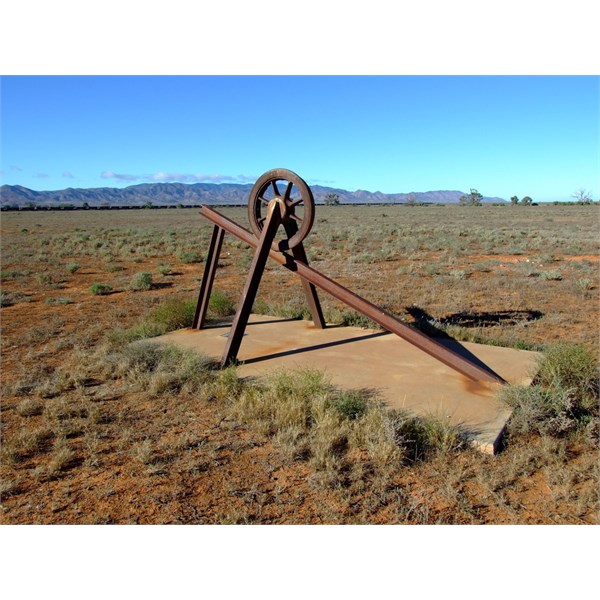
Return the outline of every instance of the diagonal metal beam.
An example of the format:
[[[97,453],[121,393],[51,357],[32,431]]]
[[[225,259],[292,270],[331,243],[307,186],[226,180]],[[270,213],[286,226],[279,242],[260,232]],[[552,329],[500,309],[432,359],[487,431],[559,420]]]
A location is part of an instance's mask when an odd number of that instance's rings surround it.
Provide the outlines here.
[[[239,304],[228,336],[226,345],[222,356],[221,365],[226,366],[231,363],[235,362],[258,289],[265,265],[269,256],[271,246],[278,228],[281,223],[281,214],[279,204],[274,202],[269,208],[265,224],[260,238],[255,245],[256,248]]]
[[[494,383],[506,383],[504,379],[489,369],[481,367],[396,318],[396,317],[310,267],[271,246],[268,256],[309,282],[340,300],[355,310],[371,319],[385,329],[397,335],[456,371],[475,381]],[[202,206],[200,214],[212,222],[251,246],[256,248],[259,242],[254,234],[207,206]]]

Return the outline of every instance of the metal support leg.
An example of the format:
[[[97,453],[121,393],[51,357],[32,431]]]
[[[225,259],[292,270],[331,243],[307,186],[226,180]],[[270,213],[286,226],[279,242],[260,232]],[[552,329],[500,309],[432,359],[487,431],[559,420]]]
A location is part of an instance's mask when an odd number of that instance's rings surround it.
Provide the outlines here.
[[[326,328],[325,320],[322,311],[316,288],[312,283],[301,277],[301,281],[314,325],[318,328],[322,329]],[[302,243],[301,243],[291,249],[294,259],[308,266],[308,261],[305,250]],[[299,231],[295,221],[290,219],[284,222],[284,227],[289,240]]]
[[[201,284],[194,318],[192,328],[197,329],[202,329],[204,324],[215,275],[225,232],[221,227],[215,225],[213,232],[209,249],[205,264],[205,268]]]
[[[316,328],[325,329],[326,325],[316,288],[312,283],[301,277],[301,281],[313,322]],[[295,260],[300,262],[308,266],[308,261],[302,242],[291,250]]]
[[[278,228],[281,223],[280,207],[276,205],[268,214],[259,240],[256,249],[232,326],[227,339],[227,342],[220,365],[225,366],[235,361],[237,356],[258,288],[271,247]]]

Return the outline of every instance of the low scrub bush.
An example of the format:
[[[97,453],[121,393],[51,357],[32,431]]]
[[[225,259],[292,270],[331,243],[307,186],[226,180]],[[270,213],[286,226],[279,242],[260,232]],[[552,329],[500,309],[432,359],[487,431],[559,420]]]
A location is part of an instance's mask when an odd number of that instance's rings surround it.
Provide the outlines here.
[[[166,392],[198,392],[204,384],[208,382],[212,361],[206,356],[190,350],[183,350],[174,346],[159,344],[147,341],[142,341],[125,347],[119,352],[107,357],[109,364],[114,368],[113,377],[123,377],[141,389],[147,391],[154,395]]]
[[[175,299],[167,301],[151,311],[147,318],[134,326],[125,329],[117,328],[109,332],[105,338],[109,348],[115,350],[123,347],[133,342],[162,335],[167,332],[191,326],[194,318],[196,303],[191,300],[181,300]]]
[[[170,274],[171,272],[171,268],[169,264],[170,263],[160,263],[158,267],[158,271],[161,275],[165,276]]]
[[[544,280],[549,281],[559,281],[563,279],[563,277],[560,271],[542,271],[539,273],[539,277]]]
[[[410,417],[398,415],[395,426],[396,435],[404,447],[408,459],[412,462],[426,460],[436,455],[456,452],[465,448],[467,444],[466,437],[461,427],[451,424],[441,416],[432,415],[416,417]]]
[[[107,295],[112,291],[112,287],[110,285],[102,283],[98,283],[96,282],[90,286],[89,291],[92,295]]]
[[[67,297],[50,297],[45,300],[46,304],[53,305],[63,305],[72,304],[73,300]]]
[[[235,304],[228,295],[215,289],[210,296],[208,310],[209,308],[210,313],[217,317],[226,317],[235,314]]]
[[[117,328],[109,332],[106,337],[109,349],[116,349],[121,348],[133,342],[162,335],[168,331],[164,324],[149,321],[145,321],[126,329]]]
[[[42,403],[38,400],[34,398],[26,398],[17,405],[16,410],[19,415],[26,417],[32,416],[36,416],[42,414],[44,407]]]
[[[149,319],[153,322],[165,326],[165,331],[170,331],[187,327],[192,325],[196,307],[196,302],[192,300],[169,300],[159,306],[150,313]]]
[[[13,300],[12,296],[8,293],[3,291],[0,291],[0,307],[5,307],[12,306],[13,304]]]
[[[539,366],[539,370],[533,385],[529,387],[507,386],[502,390],[502,397],[514,410],[509,423],[509,432],[517,434],[537,433],[543,435],[561,436],[570,432],[586,428],[593,429],[593,424],[599,420],[598,396],[599,392],[599,374],[597,356],[588,346],[560,344],[548,349]]]
[[[256,314],[266,315],[279,317],[287,319],[307,320],[311,319],[310,311],[305,304],[299,305],[292,303],[279,304],[265,301],[261,298],[257,298],[253,306],[252,311]],[[303,303],[305,302],[303,298]]]
[[[181,261],[186,264],[200,263],[203,262],[203,258],[198,252],[194,251],[183,251],[178,255]]]
[[[13,435],[4,439],[1,449],[2,462],[6,464],[14,464],[22,461],[38,453],[47,451],[52,437],[52,431],[46,427],[42,427],[35,429],[20,429]]]
[[[343,391],[335,389],[319,371],[306,370],[297,372],[281,372],[273,374],[262,383],[243,386],[240,391],[229,398],[232,414],[236,419],[274,440],[290,458],[309,462],[317,471],[319,481],[329,486],[351,485],[354,475],[359,480],[365,477],[388,481],[400,470],[406,460],[412,461],[425,459],[440,453],[456,452],[465,448],[466,442],[460,429],[434,417],[418,417],[388,410],[380,403],[359,391]]]
[[[129,289],[133,291],[146,291],[152,288],[152,274],[148,272],[141,272],[134,275],[130,283]]]
[[[541,385],[551,388],[560,388],[572,390],[575,398],[579,403],[596,402],[598,397],[600,375],[597,356],[591,348],[585,345],[559,344],[547,349],[539,368],[537,379]]]
[[[76,262],[69,262],[71,263],[67,263],[66,268],[67,271],[72,274],[76,273],[79,269],[80,267],[78,263]]]

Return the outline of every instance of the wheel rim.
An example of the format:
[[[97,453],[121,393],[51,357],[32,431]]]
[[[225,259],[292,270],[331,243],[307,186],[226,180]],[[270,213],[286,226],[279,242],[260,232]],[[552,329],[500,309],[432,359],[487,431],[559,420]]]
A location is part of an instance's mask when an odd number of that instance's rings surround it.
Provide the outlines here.
[[[273,169],[263,174],[256,182],[250,194],[248,212],[250,225],[255,235],[260,237],[266,218],[268,204],[274,199],[281,199],[283,208],[282,219],[286,237],[277,241],[277,247],[282,251],[295,247],[302,242],[312,227],[314,219],[314,200],[311,190],[304,180],[295,173],[286,169]]]

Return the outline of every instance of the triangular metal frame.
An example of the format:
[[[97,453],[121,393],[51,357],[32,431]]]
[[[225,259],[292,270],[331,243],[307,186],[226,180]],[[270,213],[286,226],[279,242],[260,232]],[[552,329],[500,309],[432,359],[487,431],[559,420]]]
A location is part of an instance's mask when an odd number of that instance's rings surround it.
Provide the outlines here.
[[[222,366],[235,362],[266,262],[269,257],[301,277],[315,326],[322,328],[326,327],[315,288],[320,288],[389,331],[397,335],[446,365],[472,380],[482,383],[505,384],[505,380],[486,365],[456,352],[400,320],[391,314],[322,274],[307,264],[305,251],[301,244],[292,250],[292,255],[278,250],[273,243],[278,228],[282,223],[281,211],[270,208],[260,238],[208,206],[202,206],[200,214],[215,224],[201,285],[193,327],[199,329],[204,327],[207,307],[217,266],[224,233],[226,231],[256,249],[221,361]]]

